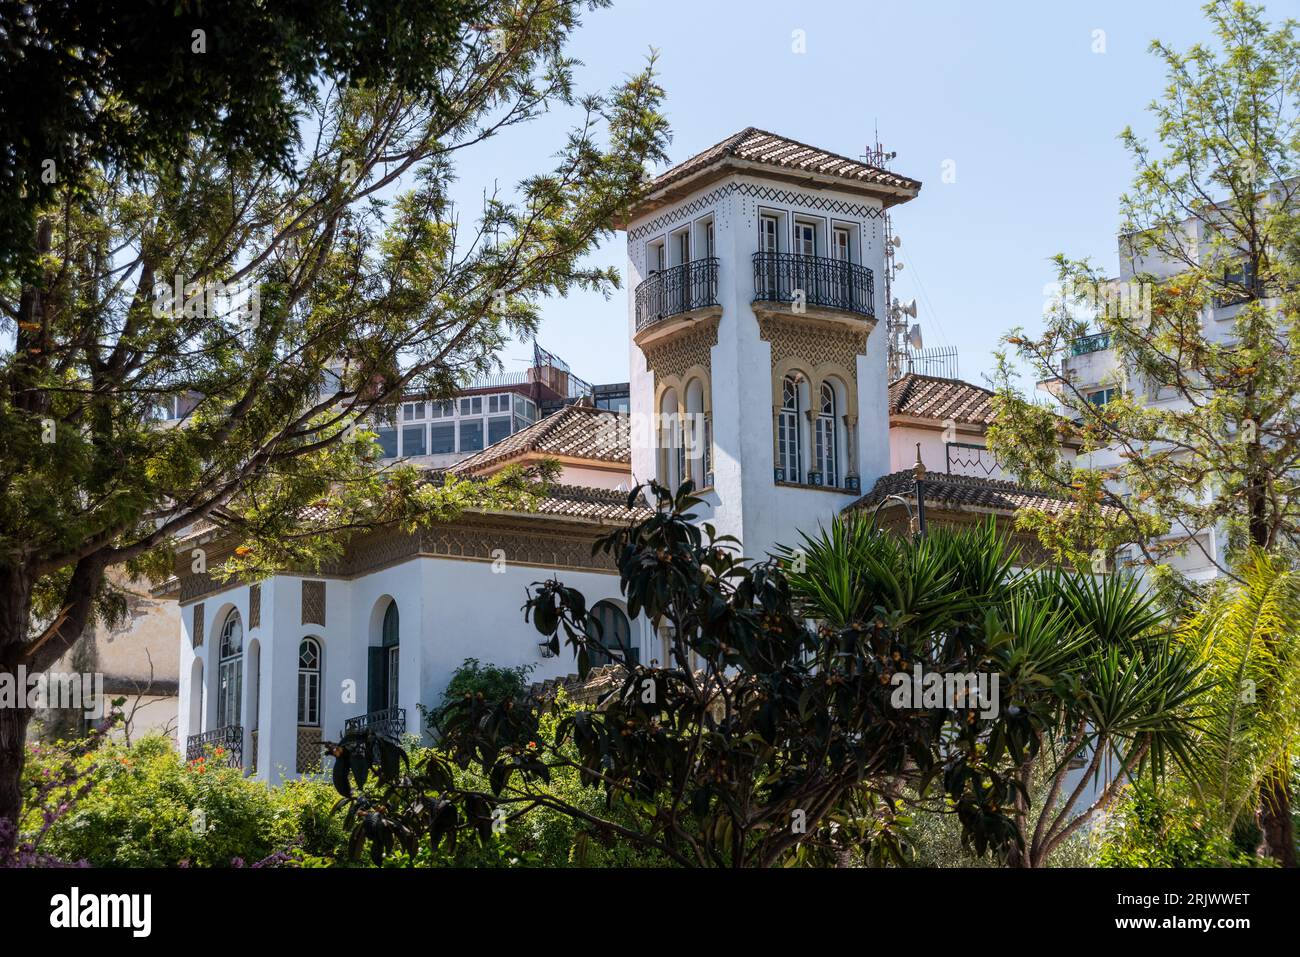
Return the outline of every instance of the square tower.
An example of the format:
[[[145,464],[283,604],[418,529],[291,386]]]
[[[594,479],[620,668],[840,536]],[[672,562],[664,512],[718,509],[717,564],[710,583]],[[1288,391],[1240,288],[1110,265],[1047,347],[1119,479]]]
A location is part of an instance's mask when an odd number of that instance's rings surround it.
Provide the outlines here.
[[[659,175],[620,226],[627,231],[631,349],[632,471],[638,482],[653,478],[673,487],[691,477],[707,503],[700,517],[741,541],[746,555],[761,559],[777,543],[796,544],[798,532],[826,523],[888,470],[887,344],[883,333],[872,334],[885,309],[886,209],[917,196],[919,181],[754,128],[748,128]]]

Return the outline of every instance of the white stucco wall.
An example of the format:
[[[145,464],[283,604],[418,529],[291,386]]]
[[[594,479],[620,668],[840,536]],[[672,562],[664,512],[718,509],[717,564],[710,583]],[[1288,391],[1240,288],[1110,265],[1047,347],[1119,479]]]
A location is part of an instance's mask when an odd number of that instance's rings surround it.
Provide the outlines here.
[[[760,558],[777,543],[796,543],[798,529],[810,530],[829,520],[861,493],[781,486],[774,482],[771,346],[760,338],[758,321],[751,307],[754,294],[752,256],[758,249],[759,209],[779,212],[786,234],[781,249],[790,249],[789,231],[795,215],[821,221],[823,237],[834,223],[854,228],[858,262],[873,271],[877,328],[869,335],[866,354],[857,358],[858,396],[857,438],[860,486],[864,492],[889,468],[884,283],[884,222],[879,201],[830,189],[812,190],[747,175],[733,175],[628,224],[628,287],[632,290],[649,275],[648,244],[667,237],[674,231],[713,217],[715,253],[719,259],[718,300],[722,308],[717,344],[711,351],[711,388],[714,446],[714,488],[703,495],[709,505],[700,510],[701,518],[743,541],[745,554]],[[635,301],[629,296],[628,310],[633,428],[632,466],[635,478],[643,480],[656,473],[655,430],[635,420],[654,421],[655,385],[644,356],[635,342]],[[845,450],[841,449],[842,469],[847,467]],[[693,257],[703,256],[697,244]]]
[[[346,720],[369,711],[367,648],[379,644],[383,614],[390,600],[398,602],[400,629],[399,706],[406,710],[407,732],[423,732],[418,705],[436,707],[454,670],[467,658],[504,666],[532,665],[531,681],[575,673],[572,651],[563,647],[558,657],[542,658],[537,630],[524,620],[522,608],[530,584],[555,576],[584,593],[590,605],[607,598],[622,607],[616,574],[557,570],[519,564],[420,557],[352,579],[312,579],[326,581],[326,626],[301,624],[301,576],[277,576],[262,583],[262,625],[248,629],[248,586],[237,587],[204,597],[205,639],[201,648],[191,649],[192,602],[182,606],[179,744],[183,749],[187,736],[216,727],[216,655],[219,629],[230,607],[238,609],[245,624],[243,706],[246,757],[251,754],[251,727],[259,728],[257,778],[274,782],[296,775],[298,648],[303,637],[316,637],[322,648],[321,729],[323,739],[338,740]],[[195,659],[204,662],[205,707],[201,730],[190,721],[191,700],[198,691],[190,680]],[[632,621],[632,641],[644,650],[650,647],[648,622]],[[256,696],[250,648],[258,648],[260,680]]]

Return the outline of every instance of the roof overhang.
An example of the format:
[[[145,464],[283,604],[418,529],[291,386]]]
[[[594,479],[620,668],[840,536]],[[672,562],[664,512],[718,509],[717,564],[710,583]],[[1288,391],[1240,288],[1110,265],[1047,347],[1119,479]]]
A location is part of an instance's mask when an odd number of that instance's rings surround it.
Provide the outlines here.
[[[737,175],[749,175],[816,190],[830,190],[876,199],[885,209],[911,200],[918,195],[920,187],[914,188],[867,182],[860,180],[786,168],[730,156],[723,156],[702,168],[651,191],[611,224],[614,229],[626,229],[630,223],[676,202],[715,182]]]

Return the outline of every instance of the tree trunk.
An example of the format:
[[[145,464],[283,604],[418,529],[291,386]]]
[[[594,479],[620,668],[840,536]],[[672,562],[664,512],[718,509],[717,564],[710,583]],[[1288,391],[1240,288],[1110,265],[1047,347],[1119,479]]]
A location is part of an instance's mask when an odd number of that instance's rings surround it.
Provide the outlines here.
[[[31,641],[31,603],[35,580],[26,561],[0,567],[0,676],[13,683],[18,707],[0,707],[0,816],[17,824],[22,806],[21,776],[25,760],[25,736],[33,714],[27,707],[27,686],[17,682],[20,665],[28,678],[45,671],[76,644],[90,619],[94,600],[102,583],[103,569],[96,559],[83,559],[74,569],[65,592],[68,603],[38,649]]]
[[[1287,778],[1284,770],[1280,768],[1277,773],[1270,775],[1260,786],[1260,823],[1265,851],[1269,857],[1285,867],[1296,867],[1295,836],[1290,812],[1291,804]]]
[[[22,807],[21,777],[25,761],[25,736],[32,712],[25,707],[13,708],[0,708],[0,819],[7,819],[15,824],[9,841],[5,841],[4,833],[0,833],[0,859],[7,857],[17,833],[17,827]]]

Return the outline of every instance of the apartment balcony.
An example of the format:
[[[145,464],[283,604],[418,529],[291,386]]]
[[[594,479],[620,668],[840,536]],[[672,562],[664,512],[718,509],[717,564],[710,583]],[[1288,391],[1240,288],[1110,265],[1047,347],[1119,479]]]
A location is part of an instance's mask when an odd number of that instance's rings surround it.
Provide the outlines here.
[[[760,252],[753,255],[755,311],[776,315],[797,315],[857,326],[864,323],[874,327],[874,282],[872,269],[843,260],[785,253]]]
[[[188,736],[186,742],[186,761],[192,761],[202,757],[207,757],[210,750],[214,763],[225,763],[232,767],[242,767],[243,737],[243,728],[239,725],[229,725],[219,728]]]
[[[715,256],[696,260],[666,269],[653,274],[637,286],[634,294],[635,312],[635,341],[639,344],[673,334],[702,320],[721,316],[721,307],[718,301],[718,281],[719,261]]]
[[[406,712],[404,708],[392,707],[349,718],[345,722],[344,735],[370,730],[383,737],[397,741],[406,730]]]

